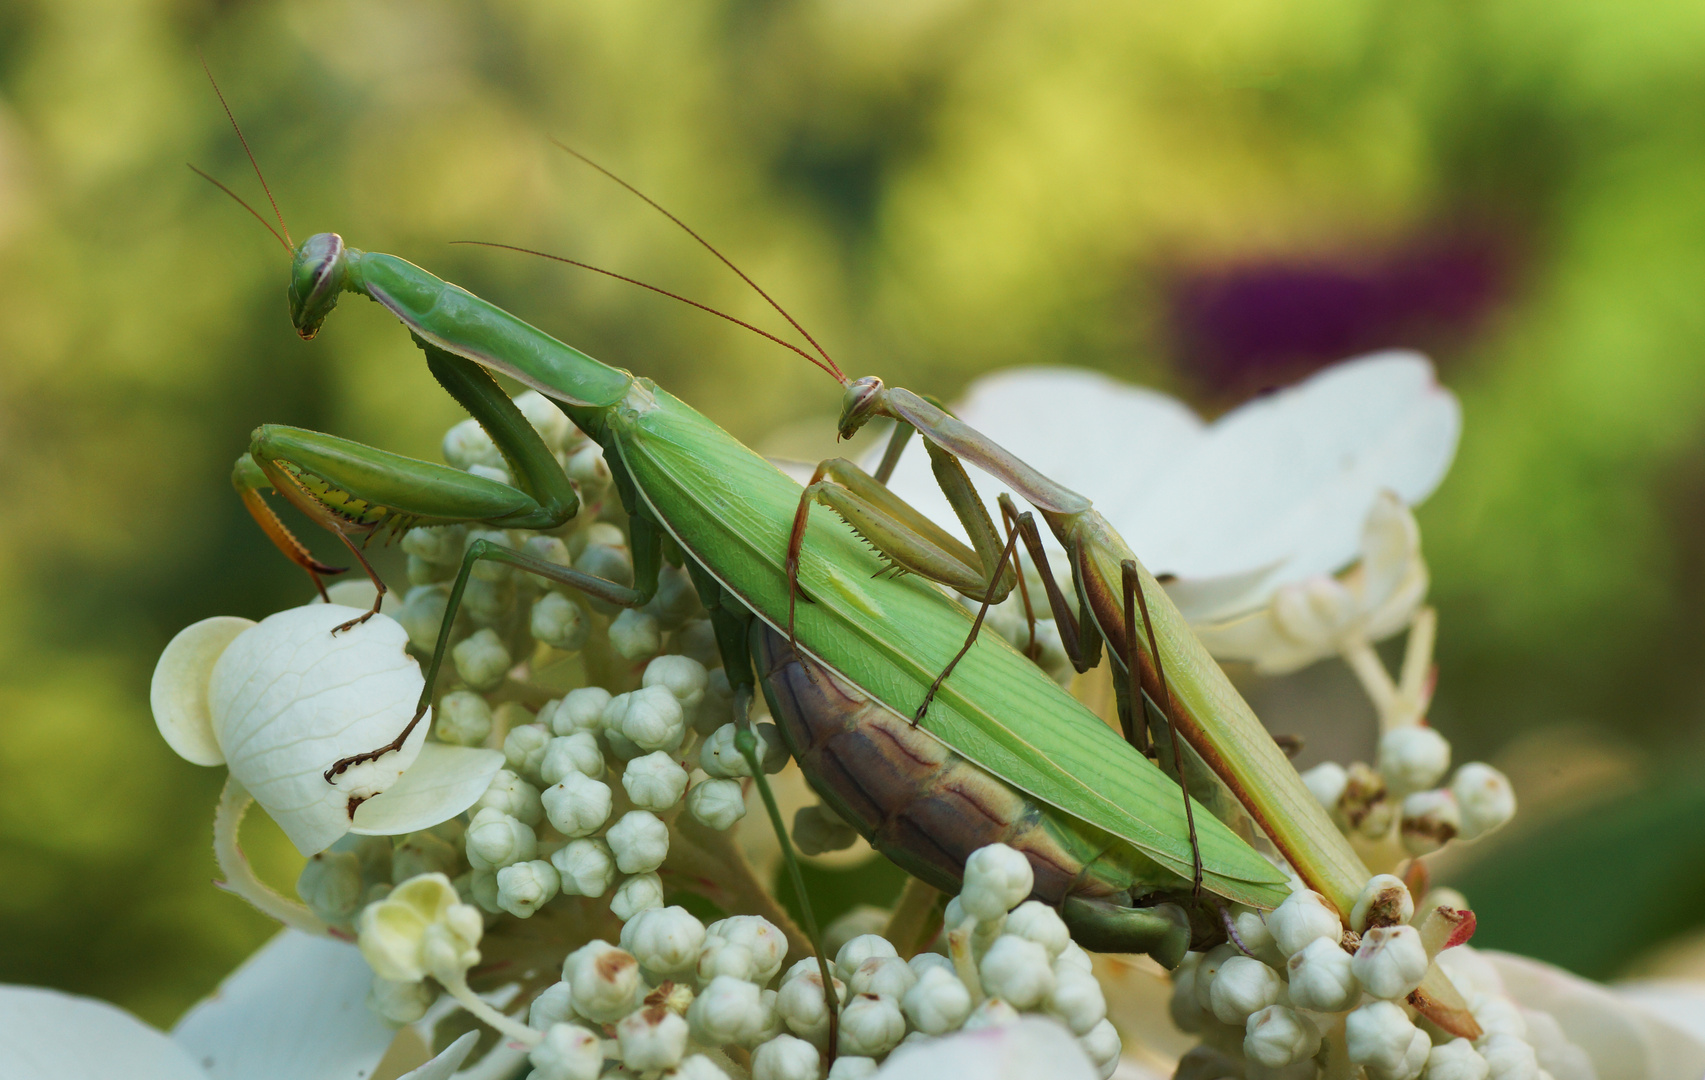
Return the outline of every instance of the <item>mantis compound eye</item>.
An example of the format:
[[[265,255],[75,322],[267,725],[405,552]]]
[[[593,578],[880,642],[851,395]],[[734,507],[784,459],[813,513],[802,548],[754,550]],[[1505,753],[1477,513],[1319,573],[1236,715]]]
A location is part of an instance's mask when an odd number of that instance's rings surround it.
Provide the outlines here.
[[[292,322],[304,341],[313,338],[336,304],[343,287],[347,271],[344,242],[337,233],[314,234],[296,250],[288,294]]]
[[[842,410],[839,422],[839,437],[843,439],[849,438],[874,416],[878,414],[878,407],[885,392],[883,381],[875,376],[865,376],[848,384],[843,400]]]

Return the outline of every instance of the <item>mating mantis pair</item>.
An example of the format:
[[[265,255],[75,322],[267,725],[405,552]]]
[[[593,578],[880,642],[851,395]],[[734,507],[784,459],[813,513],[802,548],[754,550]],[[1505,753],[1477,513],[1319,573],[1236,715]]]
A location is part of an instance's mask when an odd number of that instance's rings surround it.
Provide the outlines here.
[[[779,718],[884,717],[921,732],[966,767],[1012,796],[1009,826],[1035,863],[1050,860],[1065,872],[1037,884],[1083,939],[1105,949],[1152,951],[1175,962],[1193,931],[1151,904],[1197,891],[1266,908],[1282,897],[1281,876],[1219,822],[1203,815],[1193,827],[1182,799],[1157,768],[1003,642],[969,633],[965,612],[928,584],[880,573],[896,565],[872,554],[848,525],[816,503],[836,498],[821,486],[802,499],[799,486],[651,381],[613,369],[399,258],[349,249],[336,235],[322,232],[292,251],[291,316],[304,339],[316,334],[344,290],[367,295],[405,323],[442,384],[484,426],[510,466],[511,486],[324,435],[274,426],[260,428],[234,479],[274,542],[315,575],[326,572],[259,501],[258,488],[270,486],[349,542],[415,525],[468,522],[546,530],[568,521],[579,508],[572,484],[488,372],[505,374],[551,399],[603,449],[632,525],[634,585],[609,582],[481,541],[470,545],[456,581],[415,723],[423,716],[468,574],[480,559],[497,559],[619,605],[644,603],[654,590],[666,549],[684,561],[708,609],[737,700],[747,704],[761,685]],[[1074,662],[1088,666],[1102,641],[1250,811],[1307,881],[1346,911],[1368,875],[1159,588],[1085,499],[1058,487],[922,399],[871,380],[850,381],[824,363],[849,388],[842,433],[884,414],[919,431],[946,461],[968,460],[999,476],[1036,506],[1072,560],[1081,616],[1076,622],[1056,588],[1049,595],[1063,632],[1075,627]],[[951,884],[955,861],[987,839],[973,828],[936,838],[941,857],[919,858],[916,838],[866,821],[876,841],[933,882]],[[956,560],[989,599],[1015,577],[1003,565],[1023,524],[1014,512],[1004,550],[978,529],[979,552]],[[898,821],[895,805],[927,805],[937,773],[875,808]],[[778,832],[783,829],[747,731],[740,742]],[[887,553],[909,570],[916,559],[903,545],[919,530],[902,530]],[[327,766],[328,783],[350,764],[401,746],[397,742]],[[815,787],[834,787],[811,771],[812,754],[798,755]],[[1133,611],[1148,608],[1140,635]]]

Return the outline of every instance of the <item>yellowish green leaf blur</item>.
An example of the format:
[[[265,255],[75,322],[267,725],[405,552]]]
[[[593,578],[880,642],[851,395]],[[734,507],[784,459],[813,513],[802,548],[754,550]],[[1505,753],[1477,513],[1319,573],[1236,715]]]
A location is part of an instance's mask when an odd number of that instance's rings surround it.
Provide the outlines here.
[[[238,114],[297,240],[319,229],[419,262],[607,360],[651,376],[754,445],[800,457],[829,452],[839,389],[800,359],[701,313],[572,268],[449,241],[475,238],[539,247],[609,267],[777,328],[756,297],[666,221],[550,144],[558,137],[596,157],[689,220],[787,304],[848,369],[949,398],[977,373],[1020,363],[1076,363],[1163,387],[1212,412],[1353,352],[1397,344],[1427,348],[1465,405],[1459,463],[1419,516],[1441,618],[1438,725],[1464,760],[1490,756],[1525,781],[1511,744],[1532,748],[1533,784],[1587,777],[1551,797],[1552,821],[1594,814],[1583,793],[1682,789],[1700,769],[1705,642],[1705,5],[1661,0],[1618,5],[1307,0],[1026,4],[957,0],[171,4],[124,0],[0,0],[0,935],[0,977],[101,995],[166,1024],[271,932],[265,920],[212,887],[211,816],[221,772],[179,761],[154,732],[145,689],[154,657],[178,627],[211,614],[261,615],[307,598],[307,582],[248,521],[228,483],[230,465],[260,421],[307,425],[428,459],[456,413],[392,318],[351,300],[312,344],[297,340],[285,315],[286,255],[252,218],[184,167],[193,161],[271,214],[196,59],[200,49]],[[1627,907],[1614,945],[1564,956],[1547,945],[1586,932],[1565,906],[1520,945],[1598,976],[1618,972],[1705,910],[1705,852],[1661,846],[1697,824],[1696,807],[1626,813],[1627,836],[1601,848],[1657,868],[1618,890],[1614,864],[1590,883]],[[1520,890],[1583,888],[1566,846],[1537,878],[1463,870],[1487,942],[1524,913]],[[246,841],[265,873],[288,882],[296,865],[282,836],[261,826]],[[1253,688],[1259,700],[1334,699],[1325,664],[1289,689]]]

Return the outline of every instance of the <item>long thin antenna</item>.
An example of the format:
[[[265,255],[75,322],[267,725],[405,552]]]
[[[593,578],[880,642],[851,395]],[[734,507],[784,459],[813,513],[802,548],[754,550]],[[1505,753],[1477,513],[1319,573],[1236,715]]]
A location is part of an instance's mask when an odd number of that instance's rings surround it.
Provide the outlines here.
[[[228,187],[221,182],[191,163],[186,163],[191,170],[221,190],[254,216],[285,248],[288,253],[294,254],[294,248],[260,213]]]
[[[287,248],[294,252],[294,245],[277,203],[240,126],[236,120],[234,114],[212,74],[204,58],[198,53],[198,58],[249,160],[274,211]]]
[[[618,184],[662,214],[704,247],[755,291],[809,342],[828,364],[826,369],[844,385],[849,381],[827,352],[805,328],[762,288],[733,262],[688,225],[650,197],[588,156],[554,138],[555,145]]]
[[[845,382],[844,376],[833,364],[832,360],[827,363],[790,342],[738,318],[706,305],[653,285],[597,266],[558,255],[518,246],[488,241],[463,240],[450,243],[488,247],[528,254],[578,267],[646,289],[707,312],[751,331],[794,352],[821,369]]]

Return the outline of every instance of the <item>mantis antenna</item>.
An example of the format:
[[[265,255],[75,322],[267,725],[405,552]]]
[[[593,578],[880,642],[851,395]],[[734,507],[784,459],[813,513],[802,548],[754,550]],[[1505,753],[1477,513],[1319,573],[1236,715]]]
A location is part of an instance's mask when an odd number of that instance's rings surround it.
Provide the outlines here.
[[[278,224],[277,229],[252,206],[226,185],[192,163],[187,163],[190,169],[222,191],[256,218],[284,247],[288,254],[294,255],[294,246],[278,205],[238,122],[204,59],[198,54],[198,58],[249,160],[274,211]]]

